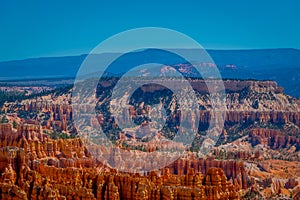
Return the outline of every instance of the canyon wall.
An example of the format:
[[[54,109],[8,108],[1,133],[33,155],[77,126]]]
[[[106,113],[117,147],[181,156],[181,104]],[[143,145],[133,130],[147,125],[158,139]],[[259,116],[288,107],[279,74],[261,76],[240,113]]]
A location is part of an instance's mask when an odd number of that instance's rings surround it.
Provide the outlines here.
[[[273,149],[277,149],[291,147],[289,146],[295,145],[297,151],[298,150],[300,149],[300,138],[295,135],[287,135],[286,133],[279,131],[281,130],[263,129],[253,129],[249,134],[249,142],[254,146],[258,144],[266,145],[271,147]]]

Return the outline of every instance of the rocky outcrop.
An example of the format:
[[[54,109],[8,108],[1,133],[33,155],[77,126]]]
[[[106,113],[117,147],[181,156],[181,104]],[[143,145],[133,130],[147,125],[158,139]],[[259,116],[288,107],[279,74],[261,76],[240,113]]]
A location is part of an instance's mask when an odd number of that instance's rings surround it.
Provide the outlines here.
[[[100,173],[97,169],[91,168],[57,168],[53,166],[49,166],[42,163],[37,163],[33,170],[24,164],[18,172],[9,165],[1,175],[0,180],[2,193],[0,193],[2,199],[8,198],[18,197],[18,199],[108,199],[158,199],[218,199],[239,199],[240,195],[239,191],[241,186],[235,185],[228,181],[223,171],[219,168],[210,168],[205,177],[200,173],[194,173],[192,169],[185,175],[174,175],[167,171],[162,176],[154,172],[146,176],[142,176],[138,174],[121,174],[113,171]],[[8,187],[13,188],[11,192]]]
[[[50,95],[40,97],[35,99],[25,100],[21,102],[15,102],[7,103],[3,106],[2,110],[5,112],[13,112],[13,111],[17,112],[22,111],[22,117],[29,117],[33,119],[42,124],[44,128],[57,130],[62,131],[69,131],[68,126],[72,119],[72,107],[70,104],[70,96],[67,94],[61,94],[60,96]]]
[[[92,167],[96,164],[91,158],[90,154],[87,150],[83,143],[80,139],[72,139],[61,140],[63,139],[54,140],[50,139],[47,135],[42,133],[40,129],[40,126],[31,124],[25,124],[18,126],[17,131],[13,131],[11,124],[0,124],[0,148],[15,147],[22,148],[25,152],[29,161],[29,165],[32,166],[35,161],[39,159],[46,159],[49,164],[58,167]]]
[[[286,148],[295,145],[297,151],[300,149],[300,138],[293,136],[287,135],[286,133],[279,131],[281,130],[263,129],[253,129],[249,134],[249,142],[254,146],[258,144],[261,144],[269,146],[273,149]]]
[[[190,156],[179,159],[164,169],[144,175],[119,173],[94,160],[80,139],[54,140],[42,133],[39,123],[22,124],[22,119],[20,125],[13,129],[10,124],[0,124],[0,168],[1,198],[8,199],[12,196],[21,199],[175,199],[235,199],[240,197],[238,191],[249,187],[249,179],[242,161],[232,160],[218,160],[213,158],[203,159]],[[226,91],[227,107],[225,118],[225,129],[222,133],[225,139],[233,134],[240,134],[234,130],[247,126],[253,128],[255,124],[261,125],[272,124],[278,125],[287,124],[295,127],[300,125],[299,101],[283,94],[283,90],[273,81],[239,81],[231,80],[224,82]],[[41,123],[43,129],[68,131],[71,125],[73,111],[70,102],[70,95],[62,95],[58,96],[45,96],[35,99],[25,100],[20,103],[5,104],[5,111],[12,109],[19,111],[26,111],[22,114],[34,114],[33,121]],[[260,144],[271,147],[265,149],[272,151],[276,149],[286,148],[299,150],[299,139],[292,132],[284,133],[278,131],[258,128],[251,131],[243,140],[251,150],[250,142],[253,146]],[[129,107],[129,112],[124,112],[124,120],[141,118],[147,115],[154,109],[163,109],[167,106],[171,111],[167,120],[170,127],[176,130],[179,118],[189,122],[189,126],[195,129],[193,125],[197,117],[192,118],[187,114],[175,111],[169,101],[161,102],[157,108],[149,106],[142,98]],[[190,80],[192,85],[196,89],[199,101],[202,109],[199,115],[200,126],[204,131],[210,122],[211,116],[211,105],[209,100],[207,88],[203,80]],[[273,178],[257,181],[263,188],[275,193],[280,193],[284,190],[297,190],[297,182],[291,179],[283,182]],[[234,152],[216,152],[217,159],[225,155],[226,158],[238,158],[255,162],[261,157],[265,158],[264,153],[255,148],[253,153],[237,146]],[[117,126],[106,112],[98,114],[98,119],[94,118],[89,121],[90,125],[109,125],[110,133],[120,137],[115,141],[126,140],[126,133],[119,133],[114,131]],[[272,172],[272,166],[262,163],[257,165],[259,172]],[[143,86],[141,96],[145,93],[160,90],[165,92],[165,88],[159,88]],[[154,152],[157,146],[151,145],[147,151]],[[81,110],[87,112],[92,108],[89,104]],[[140,134],[145,135],[148,130],[144,128]],[[112,87],[106,82],[106,87]],[[122,121],[125,125],[129,121]],[[181,87],[179,83],[175,87]],[[170,105],[162,105],[166,102]]]
[[[47,113],[48,117],[47,118],[49,119],[44,119],[45,121],[45,126],[48,130],[49,129],[57,128],[62,131],[67,131],[68,129],[68,125],[67,123],[72,120],[72,110],[71,106],[67,100],[67,98],[63,100],[65,101],[57,101],[53,102],[46,99],[42,99],[34,101],[26,102],[24,104],[24,110],[30,112],[40,112]]]
[[[94,160],[84,146],[80,139],[58,140],[53,140],[41,133],[39,126],[31,124],[24,124],[19,126],[17,130],[12,130],[11,124],[0,124],[0,135],[1,139],[0,158],[0,199],[7,199],[93,199],[185,199],[239,199],[241,186],[238,181],[229,181],[224,172],[220,167],[227,169],[226,174],[237,179],[242,173],[242,164],[233,163],[229,164],[219,164],[211,159],[208,161],[191,160],[192,165],[187,166],[188,160],[177,161],[177,165],[182,162],[184,167],[175,169],[180,173],[175,173],[170,166],[160,171],[155,171],[146,175],[118,173],[118,172],[102,165]],[[234,173],[238,175],[230,174]]]
[[[232,92],[239,92],[245,89],[249,88],[256,91],[261,92],[267,92],[271,91],[277,93],[283,93],[283,88],[278,86],[276,82],[274,81],[264,81],[244,80],[223,80],[222,83],[227,91]],[[215,80],[192,79],[188,79],[188,80],[190,84],[193,88],[195,90],[202,94],[207,94],[209,91],[207,85],[208,81],[212,85],[216,85],[217,87],[220,82],[221,81]],[[105,80],[99,81],[98,86],[98,91],[102,91],[102,89],[113,88],[117,81],[118,80],[113,78],[110,80]],[[166,89],[167,88],[163,86],[158,84],[150,84],[147,86],[143,86],[141,87],[143,92],[152,92]],[[176,80],[170,80],[164,79],[164,83],[167,83],[164,85],[168,85],[172,84],[174,88],[178,89],[182,89],[182,82],[184,82],[180,79]],[[134,79],[132,80],[128,80],[131,81],[135,81]]]
[[[176,174],[180,175],[187,174],[190,169],[191,169],[196,173],[201,173],[206,175],[208,172],[210,168],[214,167],[223,169],[225,175],[226,175],[227,179],[230,179],[234,184],[238,184],[244,188],[248,188],[248,177],[242,161],[226,160],[216,160],[212,157],[207,159],[197,158],[193,158],[191,157],[187,159],[181,158],[183,159],[179,159],[170,165],[165,168],[171,169],[170,170],[171,174]]]
[[[289,189],[293,189],[294,188],[298,185],[298,181],[296,181],[294,177],[290,177],[292,178],[289,178],[287,182],[285,184],[285,188]]]
[[[224,80],[224,84],[226,92],[226,105],[227,109],[225,121],[226,128],[235,124],[247,122],[248,123],[258,122],[265,123],[269,122],[281,124],[290,122],[298,126],[300,125],[299,100],[293,98],[283,94],[283,88],[279,87],[276,82],[272,81]],[[42,122],[43,126],[48,129],[58,129],[62,131],[68,131],[72,117],[73,112],[71,103],[70,90],[64,94],[58,95],[48,95],[35,99],[25,100],[20,103],[9,103],[4,106],[3,111],[10,111],[23,110],[30,113],[44,113],[41,115],[37,114],[36,119]],[[205,127],[209,124],[211,116],[211,103],[208,94],[208,90],[204,80],[192,80],[190,82],[198,95],[199,102],[204,109],[200,112],[199,121],[200,125]],[[150,92],[156,92],[161,96],[168,95],[164,92],[166,88],[159,85],[149,85],[140,87],[140,93],[133,103],[137,103],[139,108],[135,111],[130,107],[130,112],[131,118],[141,114],[146,113],[152,108],[144,102],[140,102],[144,95]],[[107,90],[111,90],[117,80],[107,80],[98,83],[98,87],[100,87],[98,96],[101,101],[106,98]],[[180,112],[171,112],[169,120],[172,122],[176,122],[180,116]],[[176,88],[180,90],[182,86],[182,82],[172,80],[172,84]],[[112,119],[105,119],[100,115],[98,122],[102,125],[103,121],[112,121]],[[80,108],[85,112],[89,110],[93,111],[96,108],[85,108]],[[90,121],[91,125],[97,121]],[[101,114],[108,116],[106,112]],[[128,115],[127,111],[124,115]],[[140,105],[146,105],[142,107]]]
[[[284,123],[291,122],[299,126],[300,124],[300,114],[299,112],[287,111],[229,111],[227,112],[226,113],[226,118],[225,123],[231,124],[235,124],[247,122],[255,122],[255,121],[263,123],[269,122],[274,123]]]

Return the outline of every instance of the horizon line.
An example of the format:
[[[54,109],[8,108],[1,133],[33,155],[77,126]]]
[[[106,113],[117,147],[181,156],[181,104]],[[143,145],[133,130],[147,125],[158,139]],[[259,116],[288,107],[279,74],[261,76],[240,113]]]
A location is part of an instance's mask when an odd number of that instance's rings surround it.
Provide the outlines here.
[[[300,48],[286,47],[281,47],[277,48],[206,48],[208,49],[203,48],[204,50],[209,51],[250,51],[269,50],[295,50],[300,51]],[[0,63],[11,62],[18,61],[22,61],[36,59],[53,58],[74,57],[91,55],[94,53],[80,53],[78,54],[68,54],[62,55],[44,56],[30,57],[17,59],[9,60],[0,60]],[[112,51],[106,51],[108,52],[100,53],[98,55],[103,54],[117,54],[122,52]],[[192,50],[196,48],[167,48],[169,49],[188,50]],[[95,55],[97,55],[98,54],[94,54]],[[150,49],[152,48],[147,48]]]

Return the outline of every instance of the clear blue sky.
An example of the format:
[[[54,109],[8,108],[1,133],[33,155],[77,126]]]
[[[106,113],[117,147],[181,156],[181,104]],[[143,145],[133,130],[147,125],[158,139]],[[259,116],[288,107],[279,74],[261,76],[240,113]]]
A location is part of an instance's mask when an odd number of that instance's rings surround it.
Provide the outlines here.
[[[124,0],[117,1],[111,0],[97,0],[93,1],[63,0],[32,0],[28,1],[20,0],[9,0],[0,2],[0,61],[45,56],[75,55],[89,52],[101,41],[114,34],[128,29],[147,26],[155,26],[169,28],[182,32],[195,39],[207,49],[284,48],[300,48],[300,0],[287,0],[283,1],[269,0],[211,0],[203,1],[199,0],[189,1],[175,0],[171,1],[163,0],[140,1]]]

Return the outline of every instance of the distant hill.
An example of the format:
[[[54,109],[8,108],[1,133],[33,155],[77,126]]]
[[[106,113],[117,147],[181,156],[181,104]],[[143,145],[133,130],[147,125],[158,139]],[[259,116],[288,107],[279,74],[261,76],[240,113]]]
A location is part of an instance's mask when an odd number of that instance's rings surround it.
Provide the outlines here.
[[[277,81],[279,85],[285,88],[285,92],[293,96],[300,97],[300,50],[296,49],[261,49],[257,50],[208,50],[208,52],[218,66],[221,74],[223,78],[244,79],[273,80]],[[36,58],[4,62],[0,62],[0,80],[26,79],[57,78],[74,78],[82,62],[83,62],[87,55],[81,55],[77,56],[56,57]],[[97,59],[104,61],[113,56],[120,55],[117,53],[106,53],[104,54],[93,55]],[[129,59],[124,59],[119,63],[120,67],[116,69],[121,73],[125,65],[129,66],[134,63]],[[166,57],[164,61],[173,65],[174,61],[170,57]],[[191,49],[185,50],[191,54],[196,54],[195,50]],[[152,53],[158,54],[153,49],[153,52],[149,52],[149,56],[150,58]],[[143,61],[146,62],[147,58]],[[113,73],[117,73],[115,70]]]

